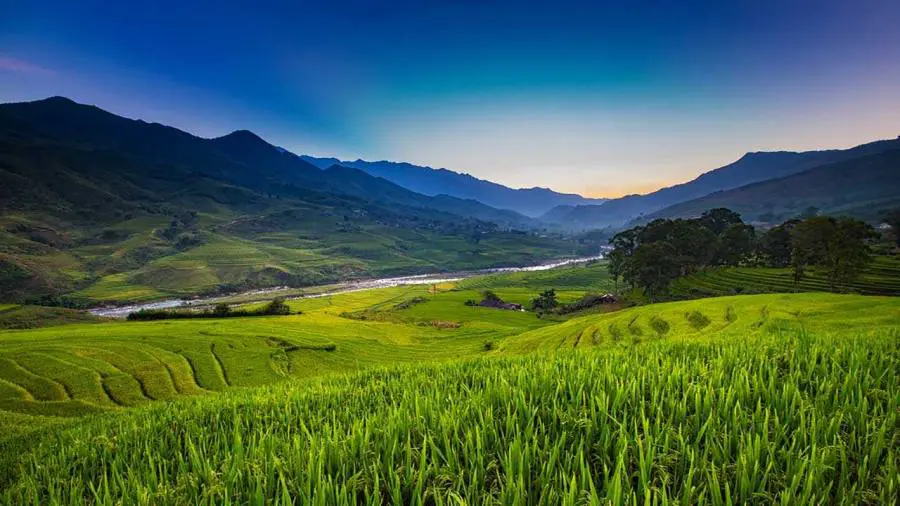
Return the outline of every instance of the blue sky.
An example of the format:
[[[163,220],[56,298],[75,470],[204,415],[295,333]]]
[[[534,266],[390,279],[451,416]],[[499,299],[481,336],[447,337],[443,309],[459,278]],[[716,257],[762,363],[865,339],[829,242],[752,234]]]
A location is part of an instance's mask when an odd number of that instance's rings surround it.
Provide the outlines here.
[[[0,0],[0,101],[20,101],[60,94],[128,116],[166,123],[208,137],[245,127],[295,152],[353,158],[402,160],[463,171],[517,187],[548,186],[559,190],[609,196],[646,191],[686,179],[736,159],[746,151],[840,147],[900,135],[900,2],[884,0],[838,1],[792,1],[512,2],[507,0],[270,2],[26,2]]]

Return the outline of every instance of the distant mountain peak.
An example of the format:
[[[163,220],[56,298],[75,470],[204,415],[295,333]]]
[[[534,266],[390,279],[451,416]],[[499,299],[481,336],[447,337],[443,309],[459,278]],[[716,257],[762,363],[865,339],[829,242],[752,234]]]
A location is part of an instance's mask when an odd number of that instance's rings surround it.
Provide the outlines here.
[[[56,104],[77,105],[78,103],[71,99],[63,96],[53,96],[40,100],[35,101],[35,102],[51,104]]]
[[[253,132],[245,129],[239,129],[228,134],[217,138],[214,140],[229,140],[247,142],[253,142],[270,144]]]
[[[508,209],[533,217],[539,216],[555,206],[562,204],[599,204],[606,199],[585,198],[579,195],[559,193],[547,188],[538,187],[525,189],[510,188],[500,184],[478,178],[466,173],[443,168],[436,169],[428,166],[419,166],[407,162],[377,161],[371,162],[359,158],[354,161],[342,161],[335,158],[318,158],[302,154],[301,158],[322,169],[326,170],[335,164],[360,170],[374,176],[385,179],[410,190],[429,196],[447,195],[466,200],[475,200],[499,209]]]

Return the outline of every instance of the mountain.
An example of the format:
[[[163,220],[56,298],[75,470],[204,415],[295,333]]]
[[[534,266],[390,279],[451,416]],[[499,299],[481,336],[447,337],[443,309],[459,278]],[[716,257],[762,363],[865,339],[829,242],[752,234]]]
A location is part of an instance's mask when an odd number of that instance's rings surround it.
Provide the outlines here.
[[[848,215],[870,220],[878,219],[882,211],[900,206],[900,148],[824,165],[782,178],[773,179],[711,194],[701,198],[677,204],[646,216],[647,220],[658,218],[694,217],[711,208],[725,207],[740,213],[746,221],[773,224],[797,217],[813,208],[822,214],[835,215]]]
[[[648,215],[673,205],[702,197],[718,191],[723,191],[766,180],[788,176],[825,164],[838,162],[900,148],[900,138],[892,140],[883,140],[861,145],[850,149],[801,152],[762,152],[748,153],[735,162],[703,174],[692,181],[669,187],[644,195],[631,195],[611,200],[599,205],[580,205],[567,209],[555,209],[553,213],[540,217],[543,221],[562,224],[577,229],[619,227],[643,215]]]
[[[436,169],[411,164],[385,161],[371,162],[362,160],[350,161],[342,161],[335,158],[319,158],[301,155],[304,160],[323,169],[335,165],[357,168],[369,174],[386,179],[415,192],[427,195],[438,195],[443,194],[464,199],[473,199],[495,208],[512,210],[527,216],[538,217],[558,205],[599,204],[607,199],[586,198],[575,194],[558,193],[546,188],[513,189],[496,183],[476,178],[468,174],[459,173],[446,169]]]
[[[465,200],[437,199],[419,194],[385,180],[359,172],[350,176],[340,171],[323,171],[292,154],[280,150],[249,131],[242,130],[214,139],[203,139],[171,127],[123,118],[94,107],[81,105],[60,96],[42,101],[3,105],[0,116],[8,125],[6,129],[14,135],[35,135],[88,146],[94,149],[103,148],[129,154],[142,160],[171,165],[174,170],[186,170],[264,192],[290,192],[293,187],[367,198],[389,196],[390,203],[448,211],[464,217],[496,221],[503,226],[526,226],[537,223],[517,213],[498,210],[482,204]]]
[[[356,169],[336,166],[323,170],[243,129],[215,139],[204,139],[171,127],[127,118],[57,97],[34,102],[0,105],[0,295],[8,301],[67,294],[68,300],[91,301],[147,299],[278,285],[304,286],[349,278],[530,263],[572,253],[572,242],[523,231],[504,232],[508,227],[524,228],[537,222],[513,211],[496,209],[479,202],[452,197],[422,195]]]

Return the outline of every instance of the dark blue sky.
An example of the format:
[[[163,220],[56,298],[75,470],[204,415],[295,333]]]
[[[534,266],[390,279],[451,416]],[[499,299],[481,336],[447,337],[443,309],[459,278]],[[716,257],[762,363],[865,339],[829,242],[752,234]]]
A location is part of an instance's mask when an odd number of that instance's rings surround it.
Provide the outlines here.
[[[540,185],[600,195],[613,195],[683,180],[730,161],[751,150],[840,147],[900,133],[900,2],[884,0],[836,1],[647,2],[375,1],[287,2],[30,2],[0,0],[0,101],[26,100],[61,94],[129,116],[168,123],[207,137],[246,127],[296,152],[354,158],[406,160],[457,169],[516,186]]]

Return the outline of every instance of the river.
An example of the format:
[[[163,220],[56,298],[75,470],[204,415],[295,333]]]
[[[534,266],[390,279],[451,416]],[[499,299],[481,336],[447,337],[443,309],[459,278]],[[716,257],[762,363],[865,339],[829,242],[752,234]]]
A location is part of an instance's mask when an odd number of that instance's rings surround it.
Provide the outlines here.
[[[603,255],[582,257],[522,267],[506,267],[446,273],[438,273],[364,280],[347,281],[329,285],[330,290],[312,294],[287,296],[288,299],[315,298],[350,292],[407,285],[433,284],[458,281],[476,276],[500,273],[541,271],[604,259]],[[286,287],[276,287],[271,289],[255,290],[232,295],[189,299],[173,299],[123,306],[107,306],[90,309],[90,313],[96,316],[111,318],[125,318],[129,313],[144,310],[152,310],[211,306],[225,299],[246,296],[257,296],[286,290]],[[305,290],[315,290],[317,287],[309,287]]]

